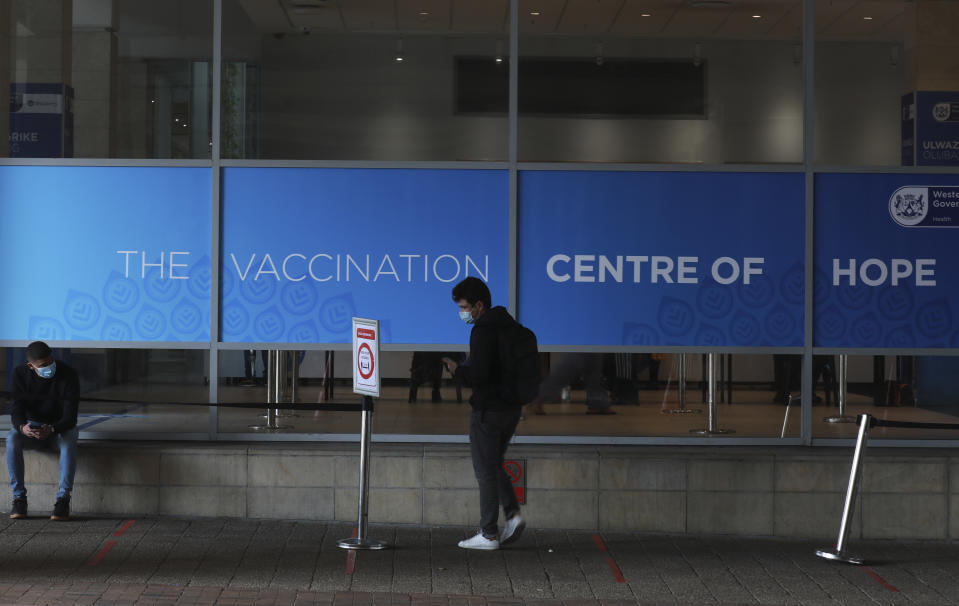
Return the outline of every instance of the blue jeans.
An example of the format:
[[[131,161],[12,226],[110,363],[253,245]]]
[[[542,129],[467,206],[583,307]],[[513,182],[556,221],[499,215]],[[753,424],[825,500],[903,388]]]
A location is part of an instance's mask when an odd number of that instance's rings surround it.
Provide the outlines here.
[[[39,440],[25,436],[16,428],[12,428],[7,436],[6,445],[6,455],[10,481],[14,499],[25,497],[27,492],[24,483],[24,467],[23,450],[53,449],[59,451],[59,483],[57,495],[57,499],[70,497],[72,490],[76,468],[78,429],[75,427],[60,434],[54,433],[44,440]]]

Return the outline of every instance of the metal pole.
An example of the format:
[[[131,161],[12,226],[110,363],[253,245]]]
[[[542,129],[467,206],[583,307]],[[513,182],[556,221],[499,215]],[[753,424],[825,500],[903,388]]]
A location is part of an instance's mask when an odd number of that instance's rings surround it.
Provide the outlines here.
[[[837,416],[824,417],[824,421],[828,423],[855,423],[857,418],[846,415],[847,405],[847,370],[848,356],[844,354],[839,355],[838,370],[838,407],[839,411]]]
[[[700,430],[690,430],[690,434],[701,435],[713,435],[734,433],[733,430],[717,428],[716,407],[716,353],[709,353],[706,360],[708,396],[707,409],[708,417],[707,428]]]
[[[823,558],[858,565],[864,563],[861,558],[849,555],[846,551],[846,547],[854,508],[858,490],[858,483],[861,477],[861,465],[868,437],[868,432],[871,426],[871,416],[867,414],[862,414],[858,416],[859,430],[851,468],[838,538],[835,551],[817,550],[816,555]]]
[[[388,544],[378,541],[374,541],[367,538],[368,522],[369,472],[369,456],[372,428],[373,401],[371,396],[363,396],[363,406],[361,422],[361,446],[359,468],[360,482],[358,498],[358,513],[357,534],[356,538],[342,539],[338,542],[338,546],[345,549],[358,550],[379,550],[387,548]]]
[[[786,408],[782,427],[781,434],[781,438],[785,437],[788,420],[790,409],[791,403],[793,399],[792,393],[789,393],[787,399]]]
[[[679,353],[678,383],[677,390],[678,391],[679,407],[674,409],[667,409],[662,412],[674,414],[698,414],[703,411],[700,409],[691,409],[687,408],[687,362],[685,353]]]
[[[291,367],[295,362],[297,352],[290,350],[279,350],[278,361],[277,382],[279,386],[276,401],[278,403],[291,403],[293,400],[293,383],[295,382],[294,371]],[[291,410],[285,409],[282,411],[278,409],[276,412],[277,417],[296,417],[300,415]]]
[[[261,417],[266,418],[266,424],[262,425],[250,425],[249,428],[256,430],[271,430],[288,429],[292,426],[277,424],[277,417],[279,412],[275,405],[279,402],[280,395],[279,374],[279,357],[280,352],[277,350],[268,350],[266,375],[267,381],[267,413]]]

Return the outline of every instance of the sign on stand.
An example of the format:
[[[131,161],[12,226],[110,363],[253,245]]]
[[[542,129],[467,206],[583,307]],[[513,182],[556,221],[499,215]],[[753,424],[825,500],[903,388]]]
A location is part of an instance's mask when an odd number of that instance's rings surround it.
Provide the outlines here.
[[[375,397],[380,397],[380,377],[379,320],[352,317],[353,384],[354,393]]]

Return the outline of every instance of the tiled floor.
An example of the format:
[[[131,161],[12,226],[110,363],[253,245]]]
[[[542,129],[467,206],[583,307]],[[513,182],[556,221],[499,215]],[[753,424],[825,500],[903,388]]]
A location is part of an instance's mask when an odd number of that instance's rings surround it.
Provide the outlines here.
[[[953,605],[959,592],[959,544],[940,542],[852,541],[849,550],[866,558],[866,567],[856,567],[824,560],[813,555],[821,542],[761,538],[711,537],[575,532],[528,528],[522,539],[500,551],[480,552],[459,549],[455,544],[473,529],[373,525],[369,537],[391,543],[391,550],[348,552],[337,547],[336,540],[351,535],[349,525],[306,522],[155,518],[131,519],[83,518],[63,523],[37,517],[21,521],[0,520],[0,604],[87,604],[110,605],[173,604],[321,604],[331,606],[394,604],[422,606],[591,605],[768,605],[851,606],[885,604]]]

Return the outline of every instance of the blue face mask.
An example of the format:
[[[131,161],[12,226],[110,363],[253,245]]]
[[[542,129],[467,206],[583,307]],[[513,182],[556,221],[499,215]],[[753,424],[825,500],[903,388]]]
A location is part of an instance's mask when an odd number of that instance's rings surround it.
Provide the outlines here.
[[[56,362],[53,362],[49,365],[44,367],[36,368],[36,372],[41,378],[48,379],[52,378],[54,376],[56,369]]]
[[[473,324],[475,321],[470,312],[461,310],[459,312],[459,316],[462,321],[467,324]]]

